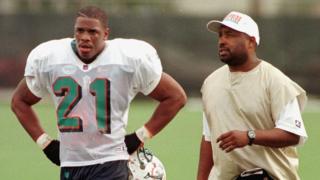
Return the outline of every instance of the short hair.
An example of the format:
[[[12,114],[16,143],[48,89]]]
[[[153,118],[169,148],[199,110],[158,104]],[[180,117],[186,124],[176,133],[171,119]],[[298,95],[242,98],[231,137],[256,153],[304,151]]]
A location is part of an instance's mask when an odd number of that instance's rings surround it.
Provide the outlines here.
[[[99,20],[105,28],[108,27],[108,17],[105,11],[97,7],[93,6],[86,6],[88,7],[81,8],[77,13],[76,18],[79,17],[84,17],[93,18]]]

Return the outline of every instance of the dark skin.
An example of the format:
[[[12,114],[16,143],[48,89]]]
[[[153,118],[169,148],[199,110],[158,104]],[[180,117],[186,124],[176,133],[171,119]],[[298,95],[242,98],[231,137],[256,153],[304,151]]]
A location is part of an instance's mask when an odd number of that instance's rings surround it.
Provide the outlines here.
[[[32,107],[34,104],[38,103],[41,99],[33,94],[29,89],[27,86],[26,81],[25,79],[22,79],[18,85],[14,93],[12,98],[11,107],[17,118],[21,124],[35,142],[39,136],[45,132],[44,130],[41,126],[38,118]]]
[[[221,26],[219,30],[219,39],[218,43],[220,60],[228,65],[231,72],[246,72],[251,70],[257,66],[260,62],[256,55],[256,48],[257,46],[254,38],[225,26]],[[211,143],[218,143],[220,148],[227,153],[232,151],[237,148],[241,148],[247,146],[249,142],[249,139],[247,135],[247,131],[231,130],[220,135],[216,140],[216,142],[207,142],[202,139],[200,149],[200,157],[198,169],[198,176],[197,180],[207,180],[211,169],[213,167],[214,163],[212,159],[212,154],[208,153],[211,149]],[[300,136],[277,128],[262,130],[255,130],[256,137],[252,144],[275,148],[281,148],[298,144]]]
[[[245,72],[249,71],[255,67],[260,63],[255,53],[256,47],[255,39],[243,33],[234,30],[225,26],[222,26],[219,31],[218,49],[218,53],[220,60],[228,65],[231,72],[241,71]]]
[[[185,105],[187,98],[186,94],[182,88],[172,77],[165,73],[163,73],[160,81],[158,85],[148,96],[160,102],[150,119],[145,125],[152,135],[156,134],[167,125],[181,108]]]
[[[186,103],[186,95],[182,87],[169,75],[163,72],[160,81],[156,88],[147,96],[158,101],[159,103],[150,119],[149,119],[145,125],[152,135],[155,135],[163,129]],[[77,44],[78,57],[86,64],[92,63],[105,47],[105,41],[108,37],[109,29],[102,24],[98,19],[83,17],[78,17],[75,22],[75,37]],[[11,108],[24,128],[35,142],[41,134],[45,133],[44,129],[41,126],[39,119],[33,109],[32,106],[40,101],[41,99],[33,94],[29,89],[26,82],[25,77],[19,83],[12,97]]]
[[[76,39],[77,49],[77,54],[80,59],[85,63],[88,64],[95,60],[96,57],[102,52],[106,45],[104,41],[108,39],[109,32],[109,28],[105,27],[104,26],[98,19],[83,17],[78,17],[75,22],[74,31],[74,38]]]

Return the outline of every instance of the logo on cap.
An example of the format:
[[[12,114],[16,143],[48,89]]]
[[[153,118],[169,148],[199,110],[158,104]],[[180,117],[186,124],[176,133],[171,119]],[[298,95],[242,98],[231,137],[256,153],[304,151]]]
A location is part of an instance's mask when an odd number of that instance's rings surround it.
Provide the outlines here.
[[[230,21],[235,23],[238,24],[242,18],[241,16],[234,14],[230,14],[224,18],[224,21]]]

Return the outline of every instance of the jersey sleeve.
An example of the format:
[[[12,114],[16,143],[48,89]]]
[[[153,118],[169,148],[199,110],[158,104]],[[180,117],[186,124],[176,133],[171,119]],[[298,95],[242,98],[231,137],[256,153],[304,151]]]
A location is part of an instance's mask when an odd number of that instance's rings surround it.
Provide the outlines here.
[[[283,109],[280,114],[279,118],[276,122],[276,128],[278,128],[292,133],[300,136],[300,140],[298,145],[304,144],[307,139],[307,135],[304,124],[302,119],[300,110],[297,98],[295,98],[295,99],[289,102]]]
[[[27,59],[24,75],[25,76],[27,85],[30,91],[36,96],[41,98],[42,97],[45,95],[46,91],[43,74],[41,68],[42,70],[42,66],[43,59],[46,57],[41,56],[41,52],[43,48],[42,49],[41,45],[32,50]]]
[[[136,88],[145,95],[147,95],[151,93],[155,88],[158,84],[161,78],[162,72],[162,67],[160,59],[155,49],[150,45],[144,42],[142,47],[141,45],[140,53],[139,57],[140,59],[135,76],[134,74],[135,84]]]
[[[202,121],[203,127],[203,133],[202,133],[204,137],[205,141],[207,141],[211,142],[211,135],[207,121],[207,119],[205,115],[205,113],[203,113],[203,117],[202,119],[203,123]]]
[[[280,113],[287,104],[291,101],[296,98],[298,101],[298,103],[300,111],[302,111],[306,105],[307,99],[306,93],[304,89],[302,89],[299,85],[283,74],[283,73],[276,69],[275,69],[270,73],[272,74],[268,81],[270,82],[269,90],[270,94],[271,107],[272,115],[273,119],[275,120],[279,119]]]

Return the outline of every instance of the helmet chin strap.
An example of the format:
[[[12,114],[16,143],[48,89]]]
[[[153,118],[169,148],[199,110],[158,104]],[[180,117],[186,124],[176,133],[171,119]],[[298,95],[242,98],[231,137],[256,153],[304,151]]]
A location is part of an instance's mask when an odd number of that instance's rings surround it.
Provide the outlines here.
[[[166,180],[166,175],[164,167],[160,160],[155,156],[153,154],[149,149],[142,147],[141,147],[133,154],[131,156],[128,163],[129,171],[129,180],[137,179],[160,180]]]
[[[140,167],[141,169],[145,169],[146,167],[145,162],[141,160],[140,154],[142,154],[148,163],[152,161],[153,156],[152,152],[147,149],[143,148],[141,148],[137,150],[137,156],[139,161]]]

